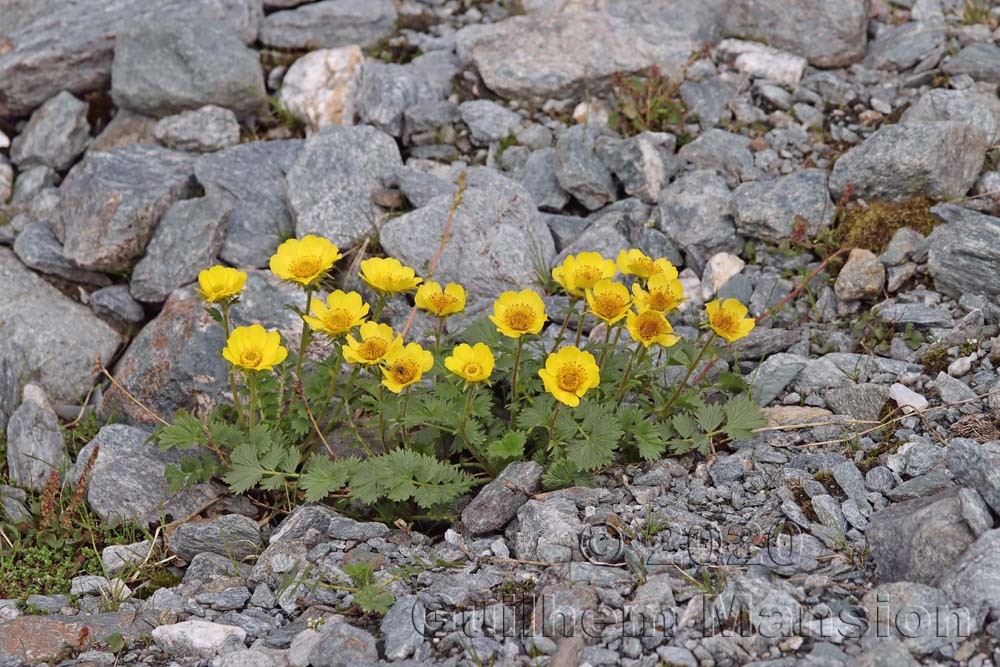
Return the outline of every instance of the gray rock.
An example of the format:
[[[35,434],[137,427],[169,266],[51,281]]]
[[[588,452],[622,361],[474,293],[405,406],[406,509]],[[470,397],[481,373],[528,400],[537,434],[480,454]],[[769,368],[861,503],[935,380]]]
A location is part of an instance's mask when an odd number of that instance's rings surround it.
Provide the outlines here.
[[[203,552],[214,553],[238,561],[242,561],[259,553],[263,545],[259,527],[256,521],[245,516],[237,514],[227,514],[199,523],[189,522],[181,524],[173,532],[169,541],[169,549],[188,562],[196,555]]]
[[[942,204],[932,208],[930,213],[946,224],[938,225],[928,238],[929,253],[927,267],[937,289],[947,295],[958,298],[965,294],[978,294],[994,298],[1000,295],[1000,276],[997,271],[1000,261],[1000,219],[973,211],[954,204]]]
[[[216,106],[208,105],[203,107],[163,118],[157,122],[153,129],[154,138],[166,147],[193,152],[213,152],[240,143],[240,127],[235,114],[231,110]]]
[[[218,591],[207,591],[199,593],[194,600],[199,604],[218,611],[226,611],[239,610],[244,608],[251,595],[250,591],[244,586],[237,586]],[[240,625],[237,623],[231,623],[231,625]]]
[[[968,384],[943,372],[939,372],[934,381],[935,385],[943,403],[955,403],[976,398],[977,394]]]
[[[837,160],[830,177],[830,188],[835,200],[840,198],[849,183],[852,188],[852,196],[876,200],[880,199],[897,200],[915,196],[949,199],[965,195],[974,183],[981,168],[987,144],[985,133],[979,128],[953,121],[901,123],[882,127],[861,144],[851,149]]]
[[[678,150],[678,156],[690,162],[698,169],[715,169],[735,180],[749,180],[756,175],[753,157],[749,149],[751,141],[748,137],[718,129],[711,129]]]
[[[547,148],[533,151],[518,174],[518,179],[528,192],[539,209],[557,211],[561,210],[569,200],[569,194],[561,187],[557,177],[559,162],[556,150],[552,148]]]
[[[746,613],[751,626],[763,634],[776,633],[780,634],[791,631],[793,620],[799,618],[802,605],[796,598],[796,592],[791,585],[778,578],[756,570],[751,570],[743,575],[736,575],[728,578],[725,590],[715,600],[714,605],[715,617],[720,619]]]
[[[752,379],[752,387],[751,392],[754,399],[760,406],[766,406],[778,397],[785,388],[797,377],[799,373],[808,363],[808,359],[796,354],[779,353],[767,357],[751,375]]]
[[[606,90],[613,72],[637,72],[656,64],[669,76],[676,76],[701,40],[707,38],[724,10],[724,3],[712,2],[706,16],[698,16],[694,26],[684,26],[637,16],[612,16],[607,13],[586,11],[544,16],[517,16],[496,23],[464,27],[456,35],[459,56],[465,63],[474,65],[491,91],[507,99],[538,99],[581,97],[585,91],[595,94]],[[627,8],[639,10],[643,6],[632,4]],[[592,47],[600,43],[600,50]]]
[[[225,344],[223,331],[204,311],[204,303],[190,286],[174,292],[166,301],[159,315],[143,328],[115,366],[114,374],[125,389],[163,418],[168,419],[180,408],[197,411],[210,410],[228,398],[227,365],[220,353]],[[301,330],[301,318],[286,308],[291,305],[302,306],[302,293],[290,285],[283,284],[270,273],[250,270],[240,301],[231,311],[234,327],[258,323],[268,329],[276,329],[281,333],[284,345],[291,350],[297,346]],[[151,424],[153,418],[116,389],[112,388],[105,394],[101,409],[104,414],[115,412],[134,423]]]
[[[389,533],[389,529],[385,524],[374,522],[359,522],[344,516],[334,513],[325,529],[326,535],[332,539],[340,540],[363,541],[386,537]]]
[[[6,202],[13,196],[14,180],[14,169],[5,156],[0,156],[0,202]]]
[[[203,620],[188,620],[171,625],[162,625],[153,629],[151,635],[158,647],[169,656],[177,658],[200,658],[204,660],[210,660],[221,654],[230,653],[237,649],[245,648],[243,643],[246,638],[246,631],[241,628],[229,625],[224,625]]]
[[[621,226],[617,220],[601,217],[589,224],[582,233],[577,233],[553,261],[553,265],[560,265],[566,257],[583,251],[598,252],[607,257],[616,257],[620,251],[631,248],[632,244],[621,228]]]
[[[886,30],[875,39],[869,47],[865,63],[869,67],[875,69],[891,69],[902,71],[912,68],[937,49],[941,49],[944,45],[947,33],[944,25],[939,23],[907,22]]]
[[[105,151],[133,144],[157,145],[157,141],[153,133],[157,120],[144,115],[132,113],[126,109],[119,109],[115,115],[100,134],[94,139],[89,148],[90,151]]]
[[[242,42],[239,36],[230,26],[210,19],[184,22],[160,21],[139,23],[117,38],[112,69],[111,95],[117,105],[145,115],[161,117],[213,104],[230,109],[241,117],[262,112],[266,109],[266,92],[258,54]]]
[[[789,239],[802,225],[799,220],[804,221],[803,232],[812,239],[820,230],[829,226],[832,222],[835,206],[829,197],[826,171],[817,169],[804,169],[773,181],[760,181],[741,185],[733,193],[734,220],[739,234],[776,243]]]
[[[221,199],[233,209],[225,229],[225,236],[219,256],[234,267],[266,267],[270,258],[282,241],[294,235],[294,224],[285,190],[285,176],[294,163],[303,144],[301,140],[288,140],[247,143],[205,156],[195,163],[195,175],[209,197]]]
[[[915,660],[902,642],[894,637],[884,637],[857,656],[852,664],[856,667],[919,667],[920,663]]]
[[[69,598],[67,595],[56,594],[58,595],[32,595],[27,597],[24,602],[26,607],[35,609],[46,614],[57,614],[70,605]]]
[[[10,250],[0,248],[0,331],[0,422],[18,403],[17,389],[30,380],[41,386],[53,402],[73,402],[86,393],[94,380],[93,360],[96,354],[105,364],[110,363],[121,341],[119,335],[82,305],[68,298],[24,266]],[[53,319],[52,312],[60,313]]]
[[[961,509],[963,518],[977,537],[994,527],[994,521],[989,509],[980,494],[975,489],[962,488],[958,491],[961,502]]]
[[[660,193],[680,166],[681,161],[673,156],[676,140],[673,134],[652,132],[644,132],[628,139],[619,139],[611,137],[601,137],[597,139],[596,148],[601,160],[621,183],[626,193],[639,199],[648,204],[656,204]]]
[[[901,115],[901,122],[928,121],[958,121],[980,128],[986,135],[988,144],[993,145],[1000,136],[1000,101],[996,97],[969,90],[952,90],[938,88],[927,91]]]
[[[404,115],[407,110],[418,105],[440,102],[451,93],[451,80],[458,70],[458,65],[451,54],[444,52],[432,52],[417,58],[405,65],[368,62],[362,64],[358,74],[355,107],[360,121],[374,126],[396,137],[401,136],[404,128]]]
[[[680,85],[679,92],[682,100],[687,108],[689,114],[696,116],[702,129],[707,129],[717,126],[723,118],[730,118],[730,104],[737,95],[737,91],[724,77],[716,77],[702,82],[686,81]]]
[[[408,658],[425,642],[424,627],[425,610],[423,604],[416,596],[408,595],[398,599],[384,616],[380,626],[385,643],[384,656],[389,660],[399,660]]]
[[[549,267],[555,254],[552,236],[526,190],[520,185],[489,169],[472,169],[467,172],[467,185],[461,205],[454,216],[450,239],[441,256],[434,275],[436,280],[461,282],[471,294],[492,298],[502,290],[528,287],[535,278],[537,267]],[[437,252],[437,243],[427,243],[426,239],[440,239],[454,200],[451,195],[435,197],[426,206],[389,221],[381,228],[380,241],[387,253],[414,267],[426,266]]]
[[[872,515],[866,534],[870,551],[877,567],[879,582],[910,581],[934,585],[941,575],[977,537],[962,517],[962,505],[957,488],[933,496],[914,499],[891,506]]]
[[[947,310],[916,303],[895,303],[887,301],[872,308],[872,312],[878,315],[882,321],[899,325],[911,324],[919,327],[938,328],[945,328],[950,329],[954,327],[954,321]]]
[[[871,357],[859,354],[834,352],[826,354],[816,359],[812,359],[795,380],[794,387],[797,392],[804,395],[833,387],[867,381],[871,375],[881,372],[891,373],[896,375],[917,370],[919,367],[907,363],[880,357]]]
[[[1000,593],[1000,537],[1000,530],[991,530],[984,533],[960,555],[956,555],[956,561],[942,573],[940,579],[940,587],[950,598],[960,603],[972,606],[982,603],[992,604]]]
[[[528,499],[530,495],[538,491],[540,487],[543,470],[539,464],[530,461],[510,463],[499,476],[481,489],[477,495],[465,508],[462,513],[462,525],[473,534],[482,534],[500,530],[516,515],[518,510]]]
[[[839,501],[827,494],[819,494],[811,497],[812,505],[817,517],[823,525],[841,535],[847,534],[847,524]]]
[[[129,573],[149,557],[151,552],[155,547],[148,539],[137,543],[122,545],[111,545],[104,548],[101,553],[102,565],[108,576],[116,577],[124,573]]]
[[[521,124],[521,116],[507,108],[489,100],[474,100],[461,103],[459,110],[462,121],[469,127],[471,140],[474,144],[482,146],[497,142],[513,134]]]
[[[161,148],[141,145],[133,145],[105,152],[92,152],[69,172],[60,189],[62,197],[57,218],[52,221],[53,230],[64,243],[65,257],[82,269],[108,271],[128,270],[142,254],[161,216],[177,200],[185,197],[190,192],[193,163],[188,155]]]
[[[405,109],[403,113],[405,122],[406,136],[410,136],[421,133],[434,132],[440,128],[456,123],[461,119],[458,106],[450,100],[422,103]]]
[[[844,67],[864,58],[867,32],[868,3],[863,0],[848,0],[832,3],[821,0],[794,0],[790,2],[779,0],[738,0],[730,4],[725,23],[726,35],[754,40],[806,57],[813,66],[820,68]]]
[[[10,148],[10,159],[21,169],[44,164],[58,171],[66,170],[84,150],[90,138],[90,126],[87,116],[87,105],[68,92],[63,91],[50,99],[33,113],[27,125],[13,141]]]
[[[151,4],[143,0],[82,0],[68,4],[59,0],[42,0],[35,2],[4,5],[4,33],[17,47],[0,53],[0,90],[5,91],[0,103],[0,117],[12,118],[25,115],[63,90],[78,94],[109,87],[112,64],[112,54],[118,34],[132,25],[140,14],[153,22],[172,19],[190,20],[195,15],[199,20],[218,19],[238,31],[244,42],[251,43],[255,40],[262,15],[260,3],[253,0],[164,0]]]
[[[131,295],[127,285],[113,285],[94,291],[90,296],[90,306],[93,312],[99,317],[129,324],[139,324],[145,319],[145,313],[142,306]]]
[[[869,631],[871,637],[891,637],[900,639],[910,652],[920,655],[928,655],[950,643],[959,641],[974,634],[979,626],[973,610],[965,608],[955,609],[948,595],[941,590],[921,583],[900,582],[881,585],[864,594],[862,604],[870,624]]]
[[[47,221],[39,221],[29,225],[18,235],[13,246],[14,252],[25,265],[40,272],[60,277],[73,282],[102,286],[110,285],[111,280],[105,275],[98,272],[82,270],[68,260],[63,253],[63,245],[58,239]]]
[[[832,467],[831,471],[835,480],[851,501],[852,500],[863,513],[869,514],[872,508],[866,494],[866,483],[859,470],[853,461],[844,461]]]
[[[540,500],[530,500],[517,510],[517,522],[510,525],[507,530],[507,535],[517,558],[528,560],[538,560],[546,562],[569,562],[579,558],[579,534],[585,528],[579,517],[575,501],[562,491]]]
[[[922,440],[916,440],[906,444],[905,453],[901,447],[899,452],[905,460],[905,468],[902,473],[911,477],[915,477],[926,474],[938,467],[944,457],[944,452],[933,443]]]
[[[25,524],[30,525],[33,521],[34,517],[27,507],[27,493],[22,489],[11,486],[0,484],[0,508],[2,516],[6,522],[13,524]]]
[[[738,238],[732,218],[732,208],[731,195],[723,177],[711,170],[698,170],[682,176],[662,190],[659,201],[659,227],[684,254],[688,263],[695,271],[700,271],[710,257],[718,252],[739,253],[742,245]]]
[[[992,447],[988,447],[970,439],[956,438],[951,441],[947,451],[947,466],[958,482],[976,490],[994,511],[1000,513],[1000,462],[1000,451]]]
[[[862,383],[831,388],[826,393],[824,398],[828,406],[836,414],[845,415],[861,420],[877,421],[889,396],[888,388],[884,385],[867,383]]]
[[[614,200],[616,194],[610,173],[595,151],[596,138],[593,130],[586,125],[579,124],[569,127],[560,133],[556,147],[557,163],[556,176],[560,186],[589,210],[595,210]]]
[[[204,197],[176,202],[165,213],[148,245],[145,256],[137,263],[133,271],[130,286],[131,293],[137,300],[145,302],[162,302],[176,289],[197,279],[198,273],[212,265],[219,251],[231,209],[221,198]]]
[[[260,41],[269,46],[293,49],[309,49],[330,48],[357,44],[365,48],[374,46],[394,32],[396,28],[397,10],[392,0],[324,0],[285,11],[274,12],[266,16],[260,30]]]
[[[20,171],[16,180],[11,200],[12,204],[30,205],[36,196],[46,189],[58,183],[58,176],[51,167],[40,165]]]
[[[944,64],[943,68],[950,76],[969,75],[975,80],[993,83],[1000,83],[1000,47],[993,44],[983,43],[973,43],[962,49],[959,53]]]
[[[46,481],[52,471],[64,471],[68,461],[64,440],[58,417],[49,402],[42,387],[32,384],[25,384],[23,391],[23,401],[11,416],[7,425],[6,440],[7,465],[10,481],[23,488],[34,491],[41,491],[45,486]]]
[[[167,492],[164,474],[168,465],[179,465],[184,457],[198,455],[197,450],[163,452],[152,442],[148,431],[121,424],[114,424],[102,428],[94,439],[81,449],[76,462],[67,473],[67,479],[75,484],[95,449],[98,453],[91,470],[86,496],[89,505],[102,520],[114,522],[150,523],[159,521],[165,516],[183,518],[219,494],[221,488],[210,484],[200,484],[188,487],[173,495]]]
[[[361,126],[351,127],[330,126],[308,139],[287,176],[287,192],[298,235],[314,234],[327,238],[340,247],[347,247],[378,231],[385,216],[372,201],[372,194],[391,178],[402,164],[396,142],[389,136],[372,127]]]
[[[309,653],[309,664],[313,667],[344,667],[355,664],[377,663],[379,658],[375,637],[365,631],[333,617],[328,619],[320,629],[321,638]]]

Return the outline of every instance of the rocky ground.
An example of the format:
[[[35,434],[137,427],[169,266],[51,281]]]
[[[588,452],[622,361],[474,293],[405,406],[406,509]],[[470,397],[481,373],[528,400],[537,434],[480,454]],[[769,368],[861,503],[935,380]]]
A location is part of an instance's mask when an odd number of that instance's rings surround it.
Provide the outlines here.
[[[80,0],[0,1],[0,425],[6,429],[6,466],[0,465],[0,560],[7,569],[0,609],[0,664],[237,666],[424,665],[992,665],[1000,662],[1000,342],[1000,150],[1000,10],[982,0]],[[681,266],[689,302],[676,328],[691,334],[700,303],[716,295],[741,299],[763,320],[724,367],[745,375],[772,426],[708,459],[690,456],[603,471],[593,487],[541,492],[539,465],[518,463],[458,509],[462,520],[427,535],[409,525],[358,521],[313,504],[281,517],[210,482],[167,495],[163,471],[178,457],[147,442],[156,415],[212,409],[223,397],[222,339],[190,285],[200,269],[220,260],[251,274],[234,319],[278,328],[295,344],[299,319],[285,308],[297,295],[264,269],[278,242],[294,234],[319,233],[346,249],[375,239],[383,252],[419,267],[433,257],[463,172],[468,184],[436,276],[465,283],[475,313],[503,287],[528,284],[568,253],[639,248]],[[73,483],[88,469],[86,504],[95,521],[140,523],[148,532],[117,533],[100,554],[67,570],[68,589],[27,596],[9,583],[27,559],[8,538],[36,522],[53,467]],[[349,583],[355,564],[368,563],[388,611],[362,614]],[[665,78],[650,113],[622,78],[656,65]],[[96,372],[95,359],[112,371],[118,387]]]

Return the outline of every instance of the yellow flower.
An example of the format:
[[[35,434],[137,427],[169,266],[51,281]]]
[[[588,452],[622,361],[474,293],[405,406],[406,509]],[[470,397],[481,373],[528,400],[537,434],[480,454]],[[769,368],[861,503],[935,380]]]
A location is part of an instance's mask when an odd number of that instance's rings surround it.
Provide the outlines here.
[[[330,270],[335,262],[339,260],[342,256],[338,248],[327,239],[308,234],[301,239],[290,239],[282,243],[270,260],[269,266],[272,272],[283,280],[300,283],[305,286],[312,285]]]
[[[277,331],[267,331],[258,323],[250,326],[238,327],[232,331],[222,352],[223,357],[233,365],[248,371],[259,371],[272,370],[273,366],[279,364],[287,358],[287,349],[281,345],[281,337]]]
[[[731,343],[747,336],[755,325],[755,319],[747,316],[748,308],[735,299],[730,298],[723,301],[715,300],[705,305],[709,320],[709,324],[713,331],[721,337]]]
[[[362,261],[360,265],[360,277],[370,286],[380,292],[390,294],[410,291],[418,286],[424,280],[415,276],[415,272],[413,268],[402,265],[400,261],[394,258],[384,258],[374,257]]]
[[[683,285],[677,277],[676,269],[670,264],[671,271],[653,275],[648,281],[645,289],[636,284],[631,287],[636,306],[638,311],[651,310],[666,313],[678,307],[684,300]]]
[[[244,287],[247,279],[247,274],[236,269],[219,265],[215,265],[208,269],[201,271],[198,276],[199,287],[195,288],[196,292],[207,302],[214,303],[230,299],[238,295]]]
[[[443,289],[439,283],[431,281],[423,284],[418,288],[415,297],[416,306],[438,317],[442,318],[462,311],[466,303],[466,292],[461,285],[454,283],[448,283]]]
[[[447,357],[444,362],[447,369],[467,382],[480,382],[488,379],[492,373],[495,363],[494,355],[488,346],[483,343],[477,343],[474,347],[464,343],[455,347],[451,356]]]
[[[511,338],[519,338],[525,334],[538,334],[547,320],[544,303],[539,295],[531,290],[524,290],[519,292],[508,291],[502,293],[494,303],[494,314],[489,317],[500,333]]]
[[[598,386],[600,382],[599,368],[592,354],[580,350],[574,346],[569,346],[547,356],[545,367],[538,372],[547,391],[563,404],[573,407],[579,406],[581,397],[589,390]]]
[[[661,258],[654,260],[638,249],[620,250],[616,263],[619,270],[622,274],[634,275],[643,280],[647,280],[656,275],[672,273],[672,277],[676,278],[678,274],[676,268],[668,260]]]
[[[350,333],[346,337],[346,344],[343,349],[343,356],[348,363],[370,365],[376,364],[383,360],[387,354],[402,346],[402,337],[395,335],[391,327],[387,324],[371,322],[364,322],[359,329],[360,340],[355,339]]]
[[[385,357],[382,368],[383,378],[382,384],[391,391],[398,394],[404,389],[420,380],[423,373],[428,371],[433,367],[434,361],[432,353],[423,349],[418,343],[412,342],[404,346],[400,345],[394,349]]]
[[[608,280],[601,280],[593,288],[586,291],[586,299],[591,313],[608,324],[613,324],[626,316],[632,303],[632,299],[627,288],[623,284]]]
[[[598,252],[581,252],[574,256],[567,256],[561,265],[552,269],[552,278],[572,296],[582,297],[587,289],[594,286],[597,282],[614,277],[616,270],[615,261],[602,257]]]
[[[313,330],[320,331],[332,336],[336,336],[347,333],[353,328],[362,324],[370,309],[369,305],[363,302],[361,295],[356,292],[345,293],[340,290],[336,290],[327,297],[326,304],[318,299],[312,301],[311,314],[303,317]]]
[[[675,335],[671,326],[662,313],[654,310],[647,310],[637,313],[630,311],[626,318],[626,326],[632,339],[647,348],[654,343],[664,347],[669,347],[675,344],[680,340],[679,336]]]

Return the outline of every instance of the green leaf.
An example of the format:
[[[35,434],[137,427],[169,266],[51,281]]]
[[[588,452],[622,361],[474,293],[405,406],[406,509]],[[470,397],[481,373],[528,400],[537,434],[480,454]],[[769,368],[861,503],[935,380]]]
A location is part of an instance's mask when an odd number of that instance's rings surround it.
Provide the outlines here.
[[[174,448],[187,449],[204,444],[207,440],[205,427],[201,421],[182,409],[175,412],[173,423],[161,429],[156,436],[160,449],[165,451]]]
[[[608,409],[598,404],[590,404],[584,410],[584,417],[578,431],[579,436],[567,442],[567,454],[576,463],[578,470],[592,470],[611,463],[615,451],[620,443],[623,433],[616,420]]]
[[[733,396],[725,405],[726,424],[722,430],[728,436],[734,440],[745,440],[751,437],[755,429],[762,428],[768,423],[766,418],[757,404],[745,395]]]
[[[519,430],[529,431],[535,428],[547,428],[551,419],[554,408],[554,398],[547,394],[543,394],[535,397],[531,403],[525,406],[523,404],[517,416],[516,424]]]
[[[395,602],[395,596],[376,586],[364,586],[353,594],[353,601],[360,609],[366,613],[383,615],[386,614]]]
[[[316,454],[310,459],[300,480],[300,485],[305,491],[306,502],[316,502],[341,489],[347,485],[352,465],[339,461],[333,461],[328,456]]]
[[[721,372],[715,380],[715,385],[720,389],[727,392],[740,393],[746,392],[749,388],[748,384],[740,374],[731,372]]]
[[[641,458],[648,461],[658,460],[662,455],[666,445],[666,440],[669,435],[669,429],[662,425],[648,420],[644,411],[636,407],[627,407],[620,410],[617,416],[619,425],[625,436],[633,441]]]
[[[545,489],[550,490],[555,490],[572,486],[579,471],[575,463],[569,459],[561,459],[552,463],[545,471],[543,475],[542,482]]]
[[[381,498],[397,501],[412,500],[420,507],[426,509],[449,502],[473,487],[475,480],[457,466],[439,461],[432,456],[410,450],[395,450],[387,454],[365,460],[359,464],[351,479],[351,495],[366,504],[373,505]]]
[[[722,406],[715,404],[703,404],[695,410],[695,417],[701,430],[707,433],[715,431],[721,424],[725,416]]]
[[[257,452],[253,445],[248,442],[236,448],[232,453],[230,459],[230,470],[224,475],[223,479],[229,486],[231,491],[236,494],[242,494],[255,487],[261,480],[264,474],[264,470],[258,459]]]
[[[687,439],[693,436],[697,428],[697,424],[694,418],[689,413],[682,413],[675,416],[672,421],[672,425],[674,429],[681,438]]]
[[[502,461],[516,459],[522,459],[524,456],[524,448],[527,440],[525,431],[516,430],[506,432],[499,440],[492,442],[487,451],[487,455],[491,461]]]

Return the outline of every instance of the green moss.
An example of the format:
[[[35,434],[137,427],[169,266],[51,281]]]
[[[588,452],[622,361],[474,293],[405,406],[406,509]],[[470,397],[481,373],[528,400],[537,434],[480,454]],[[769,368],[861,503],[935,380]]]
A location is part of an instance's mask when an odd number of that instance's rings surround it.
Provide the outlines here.
[[[922,360],[924,371],[928,376],[935,377],[940,372],[945,371],[950,363],[950,358],[945,347],[934,347],[925,354]]]
[[[137,589],[134,596],[139,599],[148,599],[157,590],[164,588],[172,588],[180,583],[181,578],[169,570],[164,569],[157,571],[150,577],[145,585]]]
[[[928,211],[935,202],[926,198],[913,198],[898,202],[871,202],[866,207],[856,204],[848,207],[834,230],[836,240],[843,247],[868,249],[876,254],[883,253],[893,236],[899,229],[910,228],[924,235],[929,234],[938,223]]]

